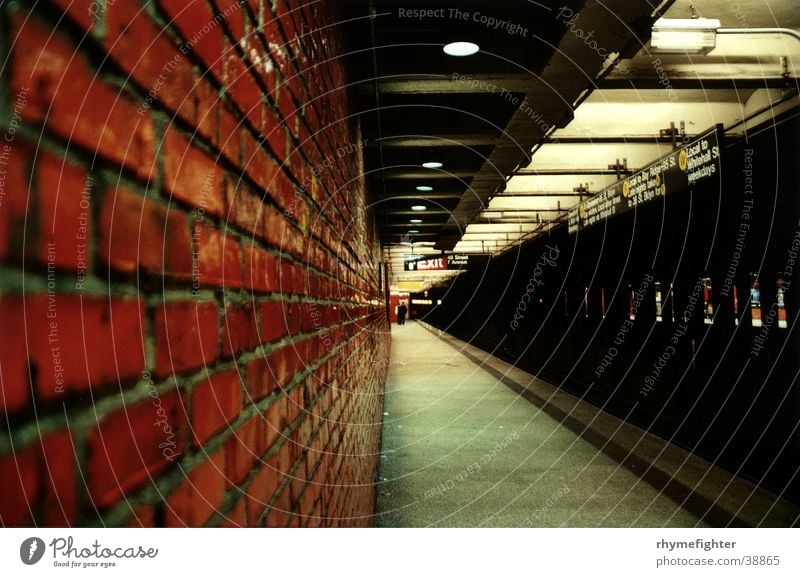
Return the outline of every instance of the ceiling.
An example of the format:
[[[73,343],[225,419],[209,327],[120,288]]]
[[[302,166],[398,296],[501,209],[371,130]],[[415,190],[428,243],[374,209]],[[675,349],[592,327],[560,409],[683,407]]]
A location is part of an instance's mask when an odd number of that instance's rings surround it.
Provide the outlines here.
[[[689,135],[700,134],[719,122],[734,132],[748,128],[741,120],[766,107],[774,115],[776,101],[795,88],[800,59],[800,42],[786,35],[717,35],[717,48],[707,55],[651,55],[648,43],[652,23],[659,17],[688,18],[692,3],[684,0],[606,0],[602,1],[558,0],[460,1],[456,12],[452,2],[372,0],[346,3],[355,23],[347,40],[357,62],[362,137],[367,140],[366,168],[371,204],[377,216],[385,258],[391,262],[393,287],[412,291],[442,281],[453,272],[403,271],[403,260],[444,251],[497,254],[562,224],[570,206],[672,150],[671,126]],[[723,27],[800,27],[800,15],[795,0],[712,0],[695,2],[702,17],[720,19]],[[480,45],[477,54],[461,57],[444,54],[444,44],[465,40]],[[797,106],[797,97],[779,105],[784,108]],[[442,163],[440,167],[424,168],[430,162]]]

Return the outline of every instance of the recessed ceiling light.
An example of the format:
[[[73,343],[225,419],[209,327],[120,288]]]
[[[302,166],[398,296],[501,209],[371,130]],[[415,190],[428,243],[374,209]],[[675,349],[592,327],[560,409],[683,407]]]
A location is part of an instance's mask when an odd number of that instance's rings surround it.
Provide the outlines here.
[[[414,224],[418,224],[422,223],[422,220],[420,219],[410,219],[410,223]]]
[[[414,211],[423,211],[427,210],[427,207],[424,205],[414,205],[410,208]]]
[[[422,192],[428,192],[433,190],[434,189],[430,186],[426,185],[419,185],[421,186],[416,186],[416,190]]]
[[[431,162],[426,162],[422,164],[423,167],[431,169],[441,168],[444,165],[440,162],[437,162],[433,161]]]
[[[443,47],[443,51],[447,54],[453,56],[468,56],[476,53],[479,51],[479,47],[476,43],[459,41],[460,42],[454,42],[447,44]]]
[[[414,234],[419,233],[419,230],[413,229],[408,231],[409,234]]]

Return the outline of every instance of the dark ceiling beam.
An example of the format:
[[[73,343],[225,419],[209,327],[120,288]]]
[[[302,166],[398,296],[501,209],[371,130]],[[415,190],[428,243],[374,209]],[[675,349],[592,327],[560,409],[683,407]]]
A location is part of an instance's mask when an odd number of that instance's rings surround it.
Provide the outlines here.
[[[692,62],[675,60],[682,57],[653,55],[653,58],[641,57],[622,61],[618,67],[598,83],[597,89],[665,89],[665,77],[674,90],[736,90],[785,87],[787,80],[782,76],[779,62],[775,63],[773,75],[763,75],[764,60],[748,63],[747,61],[727,59],[711,61],[712,57],[692,57]],[[665,101],[668,99],[665,91]]]
[[[571,175],[581,176],[584,175],[616,175],[618,171],[599,168],[580,168],[576,169],[564,168],[562,169],[521,169],[515,174],[523,176],[548,176]],[[619,174],[625,175],[634,173],[630,170],[628,171],[623,171]]]
[[[550,191],[546,192],[528,192],[500,193],[491,198],[495,198],[511,199],[518,198],[545,197],[560,197],[564,196],[573,197],[580,197],[587,196],[594,193],[592,191],[584,192],[583,193],[574,191],[566,192],[555,192]]]
[[[502,75],[486,74],[466,75],[462,76],[420,77],[409,76],[400,78],[394,77],[378,81],[378,89],[382,95],[425,94],[464,93],[474,93],[485,94],[489,93],[502,94],[503,89],[509,92],[524,92],[529,84],[531,75],[525,73]]]
[[[418,242],[417,239],[422,238],[433,241],[438,237],[438,232],[412,234],[412,235],[396,233],[389,233],[387,232],[382,235],[382,239],[386,242],[392,241],[395,242]]]
[[[502,219],[494,219],[478,218],[473,220],[470,224],[502,225],[509,224],[519,224],[523,225],[532,224],[547,224],[556,222],[560,222],[560,220],[534,219],[518,219],[514,218]],[[488,232],[484,234],[496,234],[494,233]],[[473,233],[479,235],[484,233]]]
[[[385,227],[390,228],[408,228],[412,229],[419,228],[437,228],[442,226],[443,222],[425,222],[421,223],[397,222],[389,222],[384,224]]]
[[[406,180],[410,179],[423,180],[462,179],[473,177],[474,171],[468,170],[462,170],[444,171],[436,170],[414,171],[402,168],[394,168],[388,167],[381,172],[385,180]]]
[[[440,135],[408,135],[386,136],[379,140],[369,141],[368,146],[377,146],[381,145],[385,148],[409,148],[432,147],[447,147],[462,146],[466,147],[489,146],[496,144],[497,137],[492,135],[484,134],[444,134]]]
[[[626,136],[622,135],[614,136],[610,135],[606,136],[587,137],[581,136],[560,136],[556,138],[549,138],[544,140],[542,144],[618,144],[622,145],[639,144],[654,144],[661,143],[668,144],[672,142],[671,137],[651,136]],[[686,135],[690,138],[694,139],[697,135]]]
[[[492,213],[530,213],[553,212],[567,212],[570,210],[554,207],[550,208],[506,208],[498,209],[488,208],[483,212]],[[500,218],[516,218],[512,216],[497,217]]]
[[[669,82],[674,90],[745,90],[765,88],[784,88],[787,82],[785,78],[777,76],[775,77],[755,77],[732,79],[734,78],[710,78],[706,77],[688,78],[677,78]],[[623,89],[635,89],[639,90],[654,89],[664,89],[664,85],[655,77],[633,77],[627,76],[623,78],[608,78],[598,85],[598,89],[606,90]]]
[[[423,211],[403,210],[399,210],[391,209],[388,211],[391,216],[410,216],[415,215],[421,218],[427,215],[449,215],[450,211],[442,209],[430,209]]]
[[[409,200],[417,199],[422,200],[444,200],[461,198],[462,193],[454,191],[452,192],[432,192],[422,193],[408,191],[410,192],[388,192],[384,198],[383,201],[396,199]]]

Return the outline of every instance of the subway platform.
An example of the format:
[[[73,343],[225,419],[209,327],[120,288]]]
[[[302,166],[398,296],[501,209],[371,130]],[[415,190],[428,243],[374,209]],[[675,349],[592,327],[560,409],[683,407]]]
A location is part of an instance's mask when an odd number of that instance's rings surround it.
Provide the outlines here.
[[[376,526],[387,527],[797,527],[800,507],[687,451],[595,407],[471,345],[420,321],[392,327],[391,363],[386,388]]]

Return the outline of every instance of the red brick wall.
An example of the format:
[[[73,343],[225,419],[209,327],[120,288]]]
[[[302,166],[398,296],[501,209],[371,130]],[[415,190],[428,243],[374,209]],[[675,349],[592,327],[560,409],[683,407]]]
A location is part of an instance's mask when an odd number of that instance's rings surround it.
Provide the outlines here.
[[[0,18],[2,136],[0,142],[0,420],[0,522],[4,525],[312,526],[371,525],[388,339],[378,278],[379,256],[373,221],[365,206],[360,133],[352,120],[334,18],[325,4],[261,0],[104,0],[52,0],[36,3],[2,3]]]

